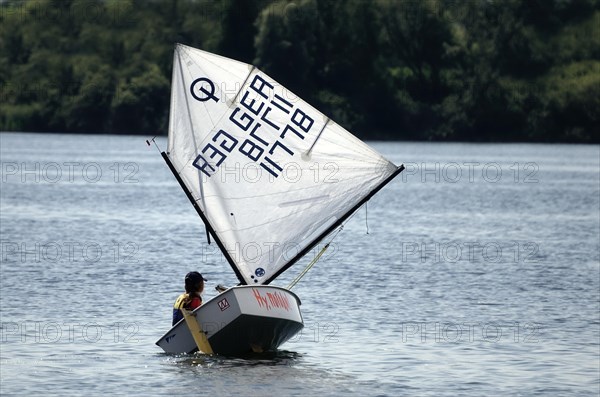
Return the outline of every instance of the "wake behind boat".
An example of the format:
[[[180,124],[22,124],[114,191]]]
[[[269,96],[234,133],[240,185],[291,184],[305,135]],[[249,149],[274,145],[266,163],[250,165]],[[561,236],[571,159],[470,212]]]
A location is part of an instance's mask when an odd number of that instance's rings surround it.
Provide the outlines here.
[[[156,343],[167,352],[184,354],[198,349],[206,353],[241,354],[250,351],[274,350],[303,328],[299,298],[288,289],[266,286],[295,264],[320,242],[341,227],[342,223],[404,169],[398,167],[254,66],[179,44],[174,51],[168,142],[167,151],[160,153],[205,225],[209,244],[212,237],[239,280],[240,286],[229,289],[188,314]],[[251,257],[232,254],[248,247],[267,247]],[[327,243],[307,269],[317,260],[326,248]]]

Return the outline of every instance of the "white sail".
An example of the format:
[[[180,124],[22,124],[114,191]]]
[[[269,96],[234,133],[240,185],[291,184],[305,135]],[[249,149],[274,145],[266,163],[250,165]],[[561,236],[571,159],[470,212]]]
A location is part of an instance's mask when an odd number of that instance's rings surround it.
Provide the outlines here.
[[[253,66],[178,44],[174,56],[170,121],[167,154],[174,168],[204,215],[241,281],[248,284],[262,284],[271,280],[298,258],[298,254],[314,245],[320,237],[395,173],[399,169],[374,150]]]

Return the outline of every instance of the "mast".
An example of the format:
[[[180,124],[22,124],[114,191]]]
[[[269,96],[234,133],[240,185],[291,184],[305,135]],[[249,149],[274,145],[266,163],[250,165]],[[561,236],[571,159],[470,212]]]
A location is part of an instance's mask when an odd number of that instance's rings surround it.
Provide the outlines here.
[[[235,264],[235,263],[224,246],[214,229],[211,225],[182,179],[181,178],[166,153],[163,151],[160,153],[183,190],[205,225],[208,233],[210,232],[222,253],[225,257],[232,268],[241,284],[245,285],[246,283],[241,273]]]
[[[264,286],[268,284],[293,265],[323,239],[339,226],[374,195],[381,189],[397,176],[405,169],[404,165],[400,165],[392,174],[348,211],[334,223],[323,232],[314,240],[302,250],[285,265],[264,282]]]

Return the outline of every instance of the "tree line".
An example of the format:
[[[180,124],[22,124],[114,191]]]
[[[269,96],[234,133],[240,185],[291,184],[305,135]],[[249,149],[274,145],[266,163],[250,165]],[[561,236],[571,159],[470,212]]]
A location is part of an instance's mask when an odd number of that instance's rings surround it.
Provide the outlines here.
[[[600,142],[600,0],[345,0],[104,0],[32,0],[0,2],[0,130],[22,131],[165,134],[167,129],[173,47],[178,42],[253,64],[360,137],[370,139],[561,142]]]

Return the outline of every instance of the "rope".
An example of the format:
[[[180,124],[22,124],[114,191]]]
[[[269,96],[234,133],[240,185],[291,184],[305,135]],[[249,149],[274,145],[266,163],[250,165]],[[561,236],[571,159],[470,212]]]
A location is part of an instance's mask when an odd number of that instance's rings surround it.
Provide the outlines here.
[[[291,290],[304,275],[313,267],[323,254],[329,247],[331,243],[335,238],[343,229],[343,224],[333,236],[329,242],[322,248],[316,256],[298,276],[288,285],[287,290]]]
[[[327,243],[321,250],[317,255],[301,273],[288,285],[287,289],[290,290],[294,287],[299,280],[309,271],[327,249],[331,243]]]
[[[366,230],[366,234],[369,234],[368,217],[368,202],[366,202],[365,205],[365,218]]]

